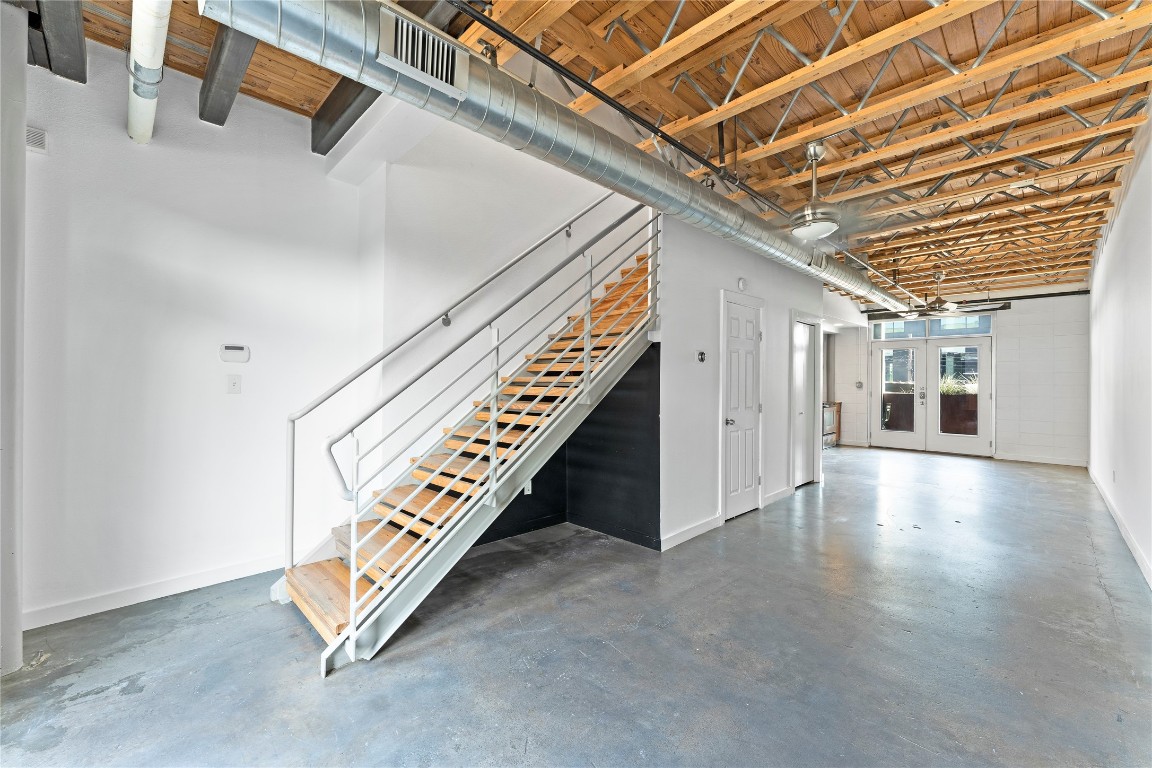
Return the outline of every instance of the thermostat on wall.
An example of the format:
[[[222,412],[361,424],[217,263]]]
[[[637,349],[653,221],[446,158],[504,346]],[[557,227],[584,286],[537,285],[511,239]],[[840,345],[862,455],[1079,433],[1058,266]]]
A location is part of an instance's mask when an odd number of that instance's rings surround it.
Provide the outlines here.
[[[247,363],[250,359],[250,349],[247,345],[225,344],[220,345],[220,357],[223,362],[238,363]]]

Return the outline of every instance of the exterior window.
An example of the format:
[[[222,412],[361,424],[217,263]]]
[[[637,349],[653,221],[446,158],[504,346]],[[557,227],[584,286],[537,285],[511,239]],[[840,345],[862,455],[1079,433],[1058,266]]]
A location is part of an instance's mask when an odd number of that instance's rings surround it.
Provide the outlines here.
[[[991,315],[969,315],[968,316],[936,318],[930,320],[929,335],[933,337],[939,337],[961,335],[985,335],[991,333]]]
[[[873,338],[877,340],[892,339],[925,338],[925,320],[911,320],[909,321],[893,321],[873,324]]]

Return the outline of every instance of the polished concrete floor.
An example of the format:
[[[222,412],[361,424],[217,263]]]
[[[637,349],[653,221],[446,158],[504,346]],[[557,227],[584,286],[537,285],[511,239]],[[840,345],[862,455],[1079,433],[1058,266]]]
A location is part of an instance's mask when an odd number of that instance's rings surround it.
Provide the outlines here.
[[[3,678],[0,764],[16,765],[754,765],[759,766],[1152,765],[1152,596],[1084,470],[880,450],[838,449],[826,453],[826,481],[660,555],[568,524],[475,549],[376,660],[347,667],[322,681],[317,674],[320,641],[293,609],[266,602],[270,573],[26,633],[29,668]]]

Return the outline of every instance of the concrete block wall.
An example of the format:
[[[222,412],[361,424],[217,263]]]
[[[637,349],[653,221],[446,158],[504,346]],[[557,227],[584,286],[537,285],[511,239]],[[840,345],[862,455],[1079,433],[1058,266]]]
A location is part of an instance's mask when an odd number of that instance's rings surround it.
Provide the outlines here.
[[[996,314],[996,458],[1083,466],[1087,466],[1089,439],[1089,296],[1079,295],[1019,301],[1013,301],[1011,309]]]

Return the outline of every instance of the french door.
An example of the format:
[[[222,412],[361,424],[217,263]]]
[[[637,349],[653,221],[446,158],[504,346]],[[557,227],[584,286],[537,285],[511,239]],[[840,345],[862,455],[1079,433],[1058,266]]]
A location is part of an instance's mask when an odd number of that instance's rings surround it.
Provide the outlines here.
[[[956,337],[924,340],[897,340],[872,343],[872,386],[870,390],[870,444],[875,446],[988,456],[993,454],[993,419],[991,381],[991,340],[986,337]]]

